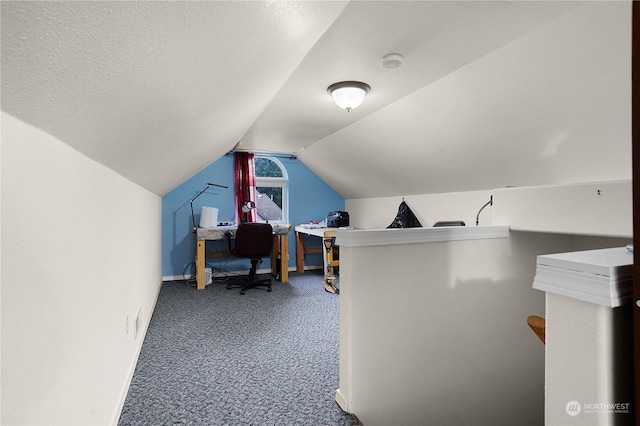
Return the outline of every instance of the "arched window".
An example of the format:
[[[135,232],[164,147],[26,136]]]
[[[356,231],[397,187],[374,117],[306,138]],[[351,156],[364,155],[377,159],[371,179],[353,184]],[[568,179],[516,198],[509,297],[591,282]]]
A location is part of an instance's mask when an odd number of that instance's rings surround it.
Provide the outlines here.
[[[258,219],[259,222],[284,223],[288,223],[288,198],[287,177],[286,170],[276,158],[256,155],[255,158],[255,177],[257,197],[256,203]]]

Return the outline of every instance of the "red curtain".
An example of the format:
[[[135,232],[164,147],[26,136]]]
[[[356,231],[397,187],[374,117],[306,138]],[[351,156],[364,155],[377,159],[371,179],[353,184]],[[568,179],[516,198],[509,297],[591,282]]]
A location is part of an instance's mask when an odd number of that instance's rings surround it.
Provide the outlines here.
[[[235,163],[235,179],[236,201],[236,219],[239,224],[242,221],[257,222],[256,208],[251,209],[249,213],[244,213],[241,208],[245,202],[253,202],[255,206],[256,199],[255,172],[254,154],[245,152],[236,152],[234,157]]]

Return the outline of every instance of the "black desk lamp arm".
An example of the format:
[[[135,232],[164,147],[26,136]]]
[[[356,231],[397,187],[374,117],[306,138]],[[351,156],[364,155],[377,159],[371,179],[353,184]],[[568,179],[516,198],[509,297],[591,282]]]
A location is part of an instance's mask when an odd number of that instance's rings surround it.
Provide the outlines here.
[[[193,202],[209,188],[209,187],[214,186],[227,189],[228,187],[226,186],[213,183],[207,183],[207,184],[203,190],[199,192],[196,196],[191,199],[190,202],[191,215],[192,219],[193,233],[196,233],[197,228],[196,228],[194,211],[193,210]]]

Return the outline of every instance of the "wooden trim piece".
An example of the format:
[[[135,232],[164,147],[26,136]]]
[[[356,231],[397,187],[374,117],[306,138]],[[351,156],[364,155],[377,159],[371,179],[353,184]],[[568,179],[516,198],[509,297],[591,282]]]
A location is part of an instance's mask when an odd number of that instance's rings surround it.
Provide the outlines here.
[[[546,342],[546,320],[538,316],[532,315],[527,318],[527,322],[529,326],[533,331],[536,335],[542,342],[544,345]]]

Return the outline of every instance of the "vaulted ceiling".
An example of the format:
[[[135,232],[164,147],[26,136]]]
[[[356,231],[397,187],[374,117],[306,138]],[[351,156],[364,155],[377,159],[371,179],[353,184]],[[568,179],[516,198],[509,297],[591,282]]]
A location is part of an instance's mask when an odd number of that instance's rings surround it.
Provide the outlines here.
[[[527,185],[627,178],[631,176],[630,147],[630,2],[394,1],[258,1],[254,2],[200,1],[2,2],[1,110],[51,134],[136,183],[162,196],[233,148],[294,154],[342,195],[351,198],[487,189],[511,185]],[[340,80],[361,80],[373,87],[362,105],[348,113],[334,105],[325,88]],[[387,53],[401,53],[406,61],[397,69],[382,68],[380,58]]]

